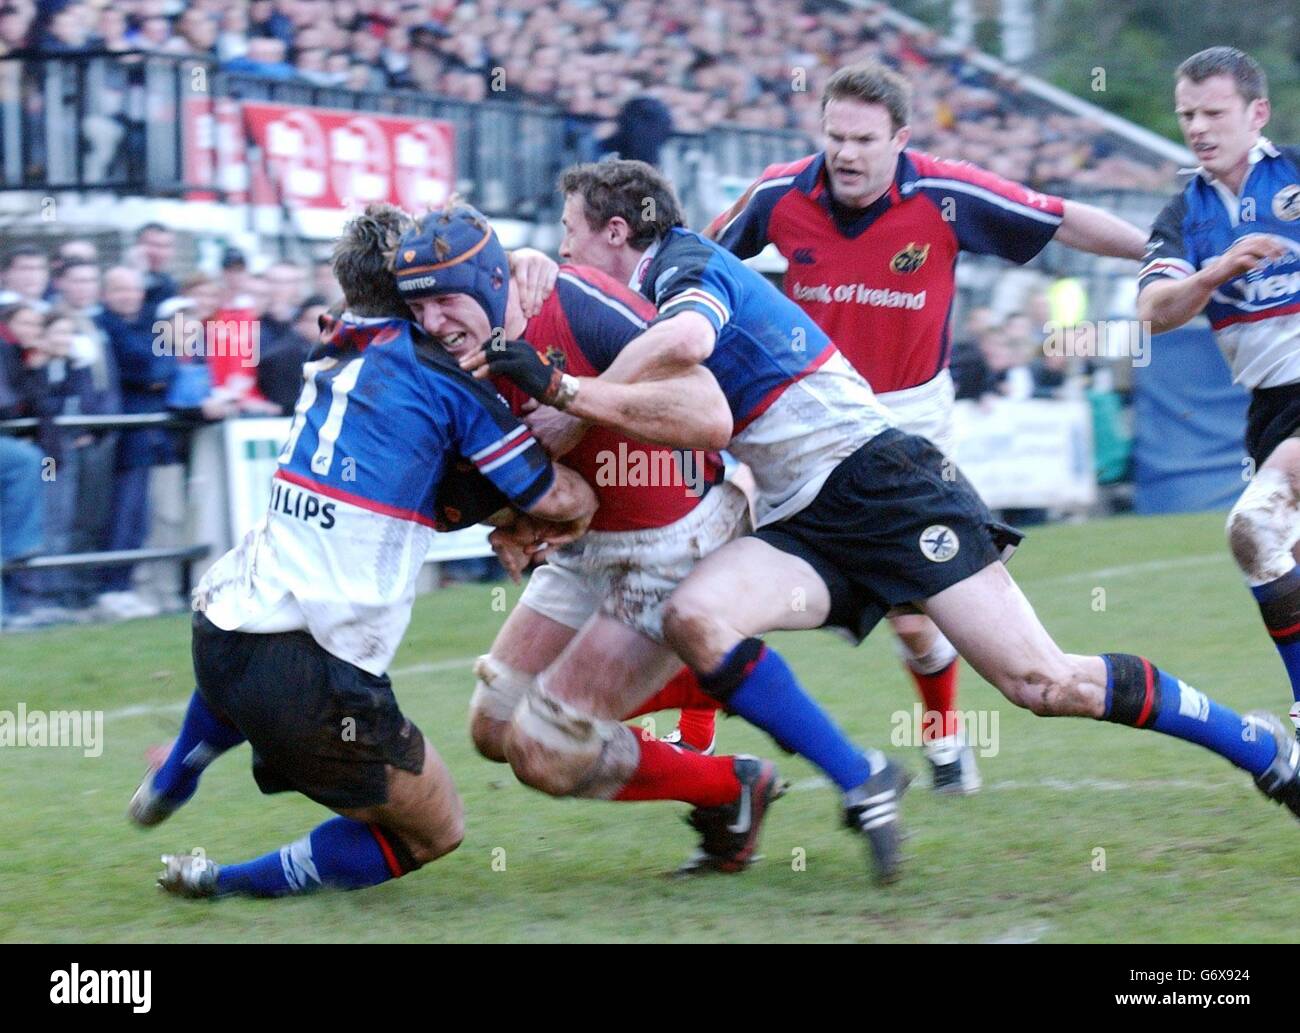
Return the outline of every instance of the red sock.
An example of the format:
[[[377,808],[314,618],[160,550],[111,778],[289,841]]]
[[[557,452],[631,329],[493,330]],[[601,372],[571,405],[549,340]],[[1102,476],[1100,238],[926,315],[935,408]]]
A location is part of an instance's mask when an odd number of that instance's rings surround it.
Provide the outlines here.
[[[696,676],[689,668],[684,666],[653,696],[632,712],[624,715],[624,719],[663,710],[678,709],[718,709],[718,702],[700,690]]]
[[[957,659],[955,657],[950,664],[936,673],[927,675],[918,673],[908,666],[908,670],[924,703],[926,713],[922,725],[922,742],[927,743],[937,738],[950,736],[956,733],[958,726],[955,704],[957,691],[958,669]],[[934,714],[942,715],[940,720],[935,720]]]
[[[733,802],[740,792],[740,785],[735,775],[732,757],[708,757],[642,735],[634,728],[640,749],[640,758],[636,772],[614,799],[621,801],[677,800],[701,807],[713,807]]]
[[[682,744],[689,746],[698,751],[706,750],[714,740],[717,710],[713,708],[703,708],[690,707],[681,709],[678,724]]]

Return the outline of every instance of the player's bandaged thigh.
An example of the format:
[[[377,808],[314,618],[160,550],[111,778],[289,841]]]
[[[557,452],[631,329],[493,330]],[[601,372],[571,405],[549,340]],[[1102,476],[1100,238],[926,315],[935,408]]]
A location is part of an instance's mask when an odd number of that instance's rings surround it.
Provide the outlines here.
[[[597,578],[590,577],[584,569],[582,557],[587,551],[580,542],[572,549],[559,550],[531,574],[519,602],[534,611],[567,627],[579,630],[597,610],[605,590],[604,584]]]
[[[476,659],[473,670],[477,681],[470,702],[470,714],[479,715],[494,721],[508,722],[529,688],[535,681],[535,677],[505,665],[490,655],[482,655]]]
[[[551,695],[539,682],[533,686],[515,712],[506,751],[510,764],[521,781],[550,795],[608,799],[616,795],[636,770],[640,754],[635,732],[620,722],[591,717]]]
[[[1230,512],[1227,522],[1227,531],[1231,550],[1252,586],[1258,586],[1278,579],[1294,568],[1295,562],[1291,551],[1300,536],[1300,515],[1289,477],[1282,470],[1263,468],[1256,473]]]

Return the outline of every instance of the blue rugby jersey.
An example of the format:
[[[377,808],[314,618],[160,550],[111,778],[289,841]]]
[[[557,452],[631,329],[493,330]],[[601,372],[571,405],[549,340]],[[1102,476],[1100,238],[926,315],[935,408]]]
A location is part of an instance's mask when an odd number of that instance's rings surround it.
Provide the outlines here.
[[[1228,250],[1238,239],[1264,233],[1285,243],[1288,253],[1281,259],[1228,282],[1215,291],[1205,310],[1218,344],[1232,370],[1234,380],[1248,388],[1267,388],[1300,382],[1300,149],[1276,147],[1263,137],[1250,152],[1250,167],[1239,197],[1201,168],[1159,214],[1149,238],[1146,263],[1140,273],[1140,289],[1162,279],[1185,279]]]
[[[811,317],[767,281],[724,248],[694,232],[677,227],[650,249],[638,265],[631,284],[657,305],[661,320],[691,310],[707,317],[717,334],[714,350],[704,365],[713,373],[730,405],[735,433],[727,449],[752,469],[757,485],[756,509],[759,526],[782,520],[810,504],[832,469],[866,442],[896,422]]]
[[[441,347],[405,321],[345,317],[304,366],[304,384],[274,480],[268,514],[242,541],[211,568],[195,591],[195,604],[220,628],[260,633],[307,630],[326,651],[376,675],[386,670],[409,622],[416,578],[435,530],[438,485],[458,461],[467,461],[510,502],[526,511],[549,489],[555,473],[543,449],[493,390],[464,373]]]

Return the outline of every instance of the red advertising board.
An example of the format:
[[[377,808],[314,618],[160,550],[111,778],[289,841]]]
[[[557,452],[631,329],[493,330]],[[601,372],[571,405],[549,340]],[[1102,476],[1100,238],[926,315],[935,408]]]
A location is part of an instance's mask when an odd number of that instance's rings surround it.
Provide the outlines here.
[[[452,192],[455,180],[453,127],[447,122],[287,105],[190,98],[186,107],[186,179],[193,184],[213,183],[231,203],[284,204],[291,207],[335,209],[357,207],[375,201],[387,201],[416,212],[440,203]],[[211,192],[190,194],[197,199],[211,199]]]

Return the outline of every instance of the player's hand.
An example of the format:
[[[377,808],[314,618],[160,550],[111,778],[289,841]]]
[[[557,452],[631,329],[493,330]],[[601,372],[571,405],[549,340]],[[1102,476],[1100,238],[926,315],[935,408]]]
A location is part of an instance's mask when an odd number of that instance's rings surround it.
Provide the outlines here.
[[[1287,255],[1288,249],[1284,241],[1272,234],[1254,233],[1237,240],[1224,254],[1216,259],[1212,266],[1212,275],[1217,284],[1223,284]]]
[[[531,558],[526,546],[534,541],[531,532],[526,537],[520,533],[518,523],[509,527],[495,529],[489,536],[489,542],[495,554],[510,578],[516,584],[520,583],[522,573],[527,567]]]
[[[524,317],[530,319],[536,315],[555,287],[559,268],[557,263],[543,253],[533,248],[523,248],[507,253],[511,277],[518,292],[518,298]]]
[[[492,339],[484,344],[479,354],[483,356],[484,363],[475,369],[475,376],[504,376],[525,393],[543,404],[553,404],[560,391],[563,371],[552,365],[525,340],[503,341]],[[469,368],[463,361],[462,368]]]
[[[553,459],[558,459],[577,445],[588,428],[588,424],[579,418],[567,414],[549,406],[537,406],[524,416],[524,420],[535,438]]]

